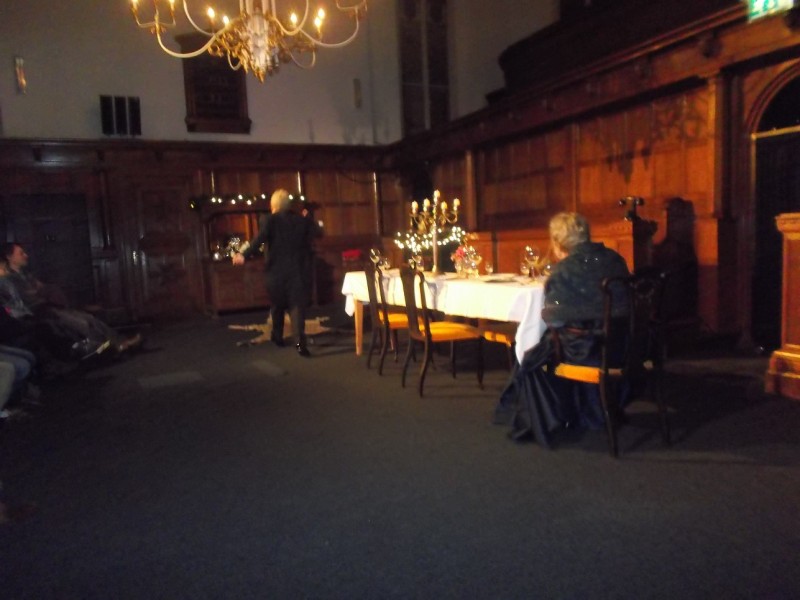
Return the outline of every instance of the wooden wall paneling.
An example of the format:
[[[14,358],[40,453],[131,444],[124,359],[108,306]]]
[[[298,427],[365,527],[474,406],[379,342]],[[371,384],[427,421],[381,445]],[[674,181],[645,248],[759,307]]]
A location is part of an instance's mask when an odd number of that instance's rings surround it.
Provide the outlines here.
[[[378,235],[393,236],[399,231],[405,230],[407,225],[407,218],[408,202],[405,197],[405,191],[401,184],[399,177],[391,173],[383,172],[379,174],[379,185],[381,201],[381,206],[382,230],[378,232]]]
[[[375,234],[376,210],[374,199],[375,194],[373,178],[370,172],[350,170],[337,172],[336,177],[338,194],[344,227],[342,233],[366,235]]]
[[[324,221],[324,231],[326,236],[338,236],[344,234],[347,226],[343,218],[340,200],[337,191],[337,177],[335,171],[314,169],[305,171],[303,175],[304,194],[311,202],[319,204],[315,214],[316,219]]]

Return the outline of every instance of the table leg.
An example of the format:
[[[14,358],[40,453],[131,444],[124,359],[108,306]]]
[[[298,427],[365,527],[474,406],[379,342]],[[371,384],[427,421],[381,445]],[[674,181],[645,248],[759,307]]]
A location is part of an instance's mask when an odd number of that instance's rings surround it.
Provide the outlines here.
[[[364,303],[358,300],[354,300],[354,315],[355,343],[355,352],[357,356],[361,356],[363,352],[362,348],[363,344],[363,325]]]

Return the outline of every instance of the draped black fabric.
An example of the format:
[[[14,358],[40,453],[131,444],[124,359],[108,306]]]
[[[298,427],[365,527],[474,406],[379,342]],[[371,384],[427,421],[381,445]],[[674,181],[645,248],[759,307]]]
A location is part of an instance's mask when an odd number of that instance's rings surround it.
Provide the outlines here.
[[[598,385],[569,381],[555,376],[544,366],[562,361],[580,365],[599,366],[601,355],[598,334],[603,324],[603,295],[601,287],[603,279],[628,275],[627,265],[619,254],[599,243],[585,242],[575,247],[569,255],[556,265],[545,287],[545,305],[543,316],[549,327],[538,344],[526,352],[521,363],[514,372],[502,393],[495,414],[495,422],[512,426],[511,437],[516,440],[531,437],[542,446],[550,447],[552,433],[566,427],[601,429],[605,426]],[[622,290],[611,289],[617,316],[628,312],[627,298]],[[613,351],[621,356],[621,347]]]
[[[588,329],[586,334],[578,334],[572,331],[550,329],[544,334],[539,344],[526,353],[521,364],[515,369],[502,393],[495,411],[495,423],[511,426],[511,437],[518,441],[530,438],[545,447],[551,447],[551,433],[567,428],[599,430],[605,426],[599,395],[599,389],[596,385],[570,381],[557,377],[543,366],[555,363],[559,350],[562,358],[578,364],[599,365],[599,356],[596,341]]]

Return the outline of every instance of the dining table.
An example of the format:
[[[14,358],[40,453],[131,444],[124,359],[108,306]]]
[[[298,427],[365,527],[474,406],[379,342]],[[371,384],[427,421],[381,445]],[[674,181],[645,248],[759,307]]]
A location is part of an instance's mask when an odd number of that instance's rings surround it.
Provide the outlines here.
[[[428,308],[448,315],[476,319],[518,323],[515,339],[515,354],[520,363],[524,353],[538,343],[546,327],[541,316],[544,298],[544,283],[540,280],[509,273],[500,273],[470,278],[463,278],[454,273],[425,273],[426,291],[426,301]],[[345,312],[354,318],[356,355],[361,355],[363,351],[363,308],[369,301],[365,271],[352,271],[345,274],[341,293],[345,296]],[[390,269],[383,272],[382,281],[387,304],[395,306],[406,306],[399,269]]]

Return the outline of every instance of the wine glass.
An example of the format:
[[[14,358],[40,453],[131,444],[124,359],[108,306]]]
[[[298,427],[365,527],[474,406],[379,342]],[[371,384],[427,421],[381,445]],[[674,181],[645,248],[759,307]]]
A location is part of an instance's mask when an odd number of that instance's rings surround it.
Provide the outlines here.
[[[369,257],[373,264],[377,267],[381,260],[382,256],[380,250],[376,248],[371,248],[369,253]]]
[[[424,271],[424,260],[423,256],[421,252],[417,252],[412,255],[412,259],[414,266],[417,270]]]
[[[382,257],[379,262],[379,266],[385,271],[389,270],[391,267],[391,262],[389,257]]]
[[[520,274],[523,276],[528,277],[530,274],[530,267],[528,263],[524,260],[520,262]]]
[[[538,247],[529,245],[523,249],[523,261],[528,265],[529,275],[533,277],[536,275],[536,270],[540,260],[540,252]]]
[[[485,262],[484,263],[485,273],[488,275],[492,275],[494,271],[494,267],[492,262],[491,261],[487,261]]]

